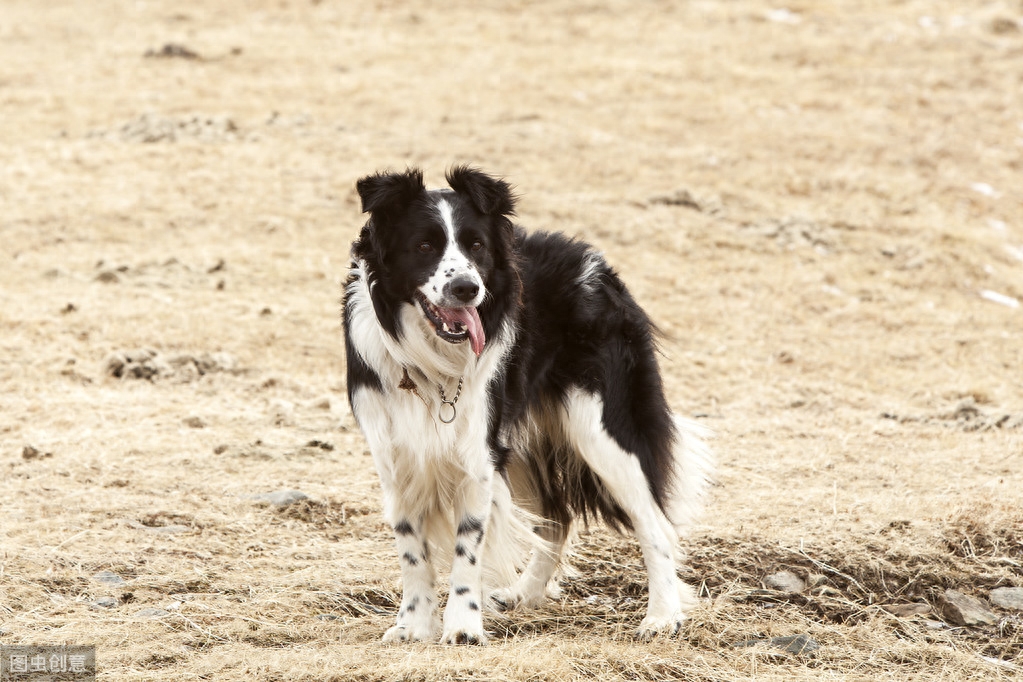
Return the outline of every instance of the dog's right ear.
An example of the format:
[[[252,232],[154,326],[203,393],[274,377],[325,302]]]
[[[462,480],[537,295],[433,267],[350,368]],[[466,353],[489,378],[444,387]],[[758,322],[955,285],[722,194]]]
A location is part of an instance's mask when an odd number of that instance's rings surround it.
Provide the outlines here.
[[[379,173],[364,177],[357,182],[356,187],[362,202],[362,211],[371,213],[374,217],[394,216],[404,210],[425,191],[422,171],[417,168],[409,168],[403,173]]]

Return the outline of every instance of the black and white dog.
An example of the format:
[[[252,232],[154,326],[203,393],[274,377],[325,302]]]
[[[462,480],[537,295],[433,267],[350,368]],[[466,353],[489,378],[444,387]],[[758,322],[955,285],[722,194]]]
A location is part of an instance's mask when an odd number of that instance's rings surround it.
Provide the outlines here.
[[[537,605],[551,588],[574,519],[602,519],[615,527],[632,529],[641,546],[649,582],[649,609],[635,636],[646,641],[659,633],[675,634],[695,600],[693,590],[677,578],[677,537],[698,511],[709,470],[709,454],[695,425],[674,416],[666,403],[655,355],[654,326],[601,255],[585,243],[554,233],[527,234],[510,221],[516,202],[508,183],[461,165],[447,172],[450,189],[426,190],[420,170],[370,175],[356,183],[363,210],[371,215],[352,247],[353,263],[345,286],[343,319],[346,345],[348,393],[353,412],[368,442],[382,485],[386,518],[395,531],[404,591],[396,623],[384,636],[384,641],[440,639],[443,643],[485,643],[481,609]],[[432,554],[450,559],[450,589],[441,624]]]

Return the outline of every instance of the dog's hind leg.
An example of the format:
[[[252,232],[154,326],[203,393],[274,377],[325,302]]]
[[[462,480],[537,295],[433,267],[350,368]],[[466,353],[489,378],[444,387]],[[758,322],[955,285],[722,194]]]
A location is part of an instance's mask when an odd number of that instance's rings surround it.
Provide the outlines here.
[[[686,611],[697,602],[692,588],[680,581],[676,574],[677,556],[677,536],[655,499],[637,457],[622,448],[603,427],[603,404],[597,395],[577,389],[568,394],[565,401],[564,427],[569,440],[592,471],[597,475],[607,492],[629,517],[641,549],[648,574],[649,598],[647,613],[636,632],[636,638],[646,641],[661,633],[676,634],[686,617]]]
[[[568,534],[568,527],[555,521],[548,521],[537,528],[537,534],[543,542],[534,547],[529,562],[515,583],[510,587],[492,592],[490,599],[500,610],[510,610],[520,607],[531,607],[539,605],[546,597],[547,587],[559,565]]]

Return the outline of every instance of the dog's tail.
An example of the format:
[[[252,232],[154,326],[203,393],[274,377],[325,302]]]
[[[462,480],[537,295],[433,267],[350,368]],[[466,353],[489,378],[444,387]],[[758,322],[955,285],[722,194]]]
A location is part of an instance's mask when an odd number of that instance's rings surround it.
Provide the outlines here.
[[[713,473],[714,465],[713,453],[705,441],[713,434],[710,429],[689,419],[674,415],[675,437],[671,478],[671,485],[663,499],[662,508],[675,533],[681,536],[691,527],[703,509]]]
[[[523,569],[532,549],[542,546],[543,542],[533,530],[541,523],[538,518],[514,504],[507,484],[502,476],[496,475],[494,479],[493,498],[490,521],[485,541],[483,565],[484,594],[488,594],[495,589],[511,586],[516,580],[519,572]]]

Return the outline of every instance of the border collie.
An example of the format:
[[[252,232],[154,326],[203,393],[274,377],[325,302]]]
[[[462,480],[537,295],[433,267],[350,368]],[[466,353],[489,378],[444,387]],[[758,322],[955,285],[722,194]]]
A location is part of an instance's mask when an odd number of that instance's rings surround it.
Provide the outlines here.
[[[655,355],[655,327],[599,252],[587,244],[556,233],[526,233],[511,221],[516,199],[507,183],[468,166],[455,166],[446,175],[450,189],[425,189],[421,170],[370,175],[356,183],[363,210],[370,216],[352,247],[353,260],[344,291],[343,318],[347,365],[347,390],[353,413],[367,440],[381,482],[385,517],[394,530],[404,590],[396,622],[383,641],[437,640],[450,644],[487,642],[480,609],[535,606],[557,588],[555,577],[574,519],[601,519],[615,528],[632,530],[641,547],[649,584],[649,608],[635,635],[642,640],[678,631],[696,596],[677,576],[678,536],[697,513],[709,471],[710,455],[701,438],[701,428],[672,414],[666,401]],[[438,554],[450,565],[450,589],[441,621],[433,565]]]

